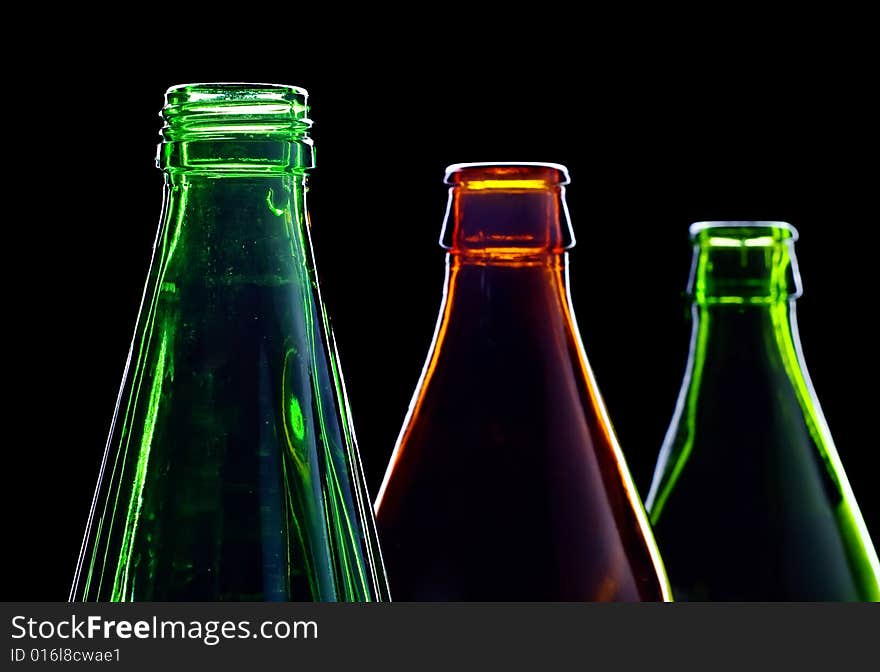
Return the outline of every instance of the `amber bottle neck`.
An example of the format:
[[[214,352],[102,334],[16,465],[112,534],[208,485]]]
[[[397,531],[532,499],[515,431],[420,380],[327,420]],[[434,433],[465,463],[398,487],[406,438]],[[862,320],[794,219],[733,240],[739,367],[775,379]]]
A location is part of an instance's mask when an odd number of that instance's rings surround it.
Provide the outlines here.
[[[569,180],[564,169],[546,165],[518,165],[475,165],[451,168],[447,175],[447,183],[451,184],[441,243],[460,263],[503,264],[536,261],[548,257],[558,257],[574,243],[565,197],[565,184]]]
[[[526,260],[508,261],[486,261],[484,257],[462,254],[448,254],[439,342],[445,347],[462,347],[472,352],[493,352],[499,348],[519,348],[521,343],[538,350],[547,338],[558,344],[566,343],[574,332],[572,311],[566,273],[567,253],[546,253]]]

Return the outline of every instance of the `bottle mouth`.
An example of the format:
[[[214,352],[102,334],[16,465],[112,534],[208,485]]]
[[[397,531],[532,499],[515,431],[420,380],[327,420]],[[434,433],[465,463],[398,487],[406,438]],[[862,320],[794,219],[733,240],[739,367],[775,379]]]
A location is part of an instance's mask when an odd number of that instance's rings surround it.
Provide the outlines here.
[[[158,161],[162,168],[219,172],[237,171],[247,167],[272,171],[280,169],[303,169],[313,167],[314,161],[312,142],[308,135],[312,122],[308,116],[307,91],[301,87],[278,84],[248,83],[196,83],[173,86],[167,90],[161,115],[165,123],[161,131],[163,142],[159,149]]]
[[[304,88],[292,85],[268,83],[228,82],[210,82],[206,83],[190,83],[171,86],[166,92],[166,102],[170,105],[177,105],[189,103],[210,103],[214,102],[252,100],[266,102],[279,101],[300,101],[303,107],[308,94]]]
[[[689,230],[691,239],[701,245],[716,247],[767,247],[774,246],[782,242],[794,243],[799,237],[797,229],[789,223],[781,221],[701,221],[690,225]]]
[[[456,163],[447,167],[444,182],[458,188],[476,191],[494,190],[503,191],[515,191],[544,190],[570,183],[568,169],[562,164],[541,162],[478,162],[476,163]]]
[[[307,90],[295,86],[272,84],[230,83],[199,83],[173,86],[167,90],[162,114],[165,124],[161,134],[166,141],[197,139],[222,139],[230,136],[251,135],[276,136],[295,138],[305,136],[312,123],[308,117]]]
[[[453,163],[446,169],[445,182],[451,185],[447,210],[440,241],[441,246],[455,254],[490,262],[504,262],[553,253],[560,253],[574,245],[574,238],[564,196],[564,185],[570,181],[566,166],[554,163],[520,162]]]
[[[694,257],[687,292],[701,304],[767,304],[797,298],[801,293],[801,283],[794,247],[799,233],[790,223],[778,221],[702,221],[690,225],[690,235],[694,245]]]

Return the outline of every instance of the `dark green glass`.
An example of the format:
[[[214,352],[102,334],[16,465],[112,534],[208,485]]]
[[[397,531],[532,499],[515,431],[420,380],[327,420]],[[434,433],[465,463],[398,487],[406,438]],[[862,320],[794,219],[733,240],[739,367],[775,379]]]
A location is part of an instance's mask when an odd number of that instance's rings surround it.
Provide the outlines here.
[[[203,84],[172,87],[166,94],[164,138],[157,158],[166,178],[164,205],[153,258],[71,594],[76,601],[193,600],[243,600],[368,601],[388,599],[386,582],[333,338],[320,295],[311,248],[305,198],[307,169],[314,166],[305,91],[288,85]]]
[[[794,248],[797,230],[783,222],[702,222],[690,227],[695,252],[690,283],[693,325],[689,357],[679,400],[656,467],[647,505],[676,600],[873,601],[880,599],[880,564],[836,450],[804,364],[795,317],[795,299],[802,293]]]

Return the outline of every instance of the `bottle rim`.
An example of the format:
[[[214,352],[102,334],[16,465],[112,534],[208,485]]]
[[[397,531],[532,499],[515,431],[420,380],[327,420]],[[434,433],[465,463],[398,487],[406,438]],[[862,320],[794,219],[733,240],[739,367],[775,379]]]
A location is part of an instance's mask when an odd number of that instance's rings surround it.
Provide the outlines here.
[[[689,232],[692,239],[697,238],[702,232],[717,232],[722,229],[730,236],[740,239],[745,239],[754,237],[746,231],[757,229],[765,229],[777,231],[784,234],[784,238],[794,242],[798,240],[799,232],[793,225],[784,221],[762,220],[707,220],[692,223],[689,227]]]
[[[567,167],[562,164],[550,162],[512,161],[493,161],[491,162],[468,162],[451,164],[445,169],[444,183],[456,186],[464,186],[471,189],[539,189],[569,184],[570,177]]]
[[[220,139],[225,136],[243,134],[276,136],[288,135],[295,138],[306,135],[312,123],[308,116],[308,93],[304,88],[283,84],[237,82],[239,83],[203,83],[175,85],[167,89],[161,115],[165,123],[161,133],[166,141],[206,138]]]
[[[174,85],[167,89],[161,114],[164,124],[160,134],[162,139],[157,152],[157,164],[163,169],[235,174],[244,170],[268,172],[305,170],[314,167],[314,149],[309,133],[312,123],[309,117],[308,94],[305,88],[285,84],[236,82],[204,82]]]
[[[295,85],[272,83],[240,82],[192,82],[173,85],[166,90],[166,102],[173,103],[208,101],[214,99],[225,99],[235,100],[233,93],[242,99],[248,94],[255,98],[275,98],[281,95],[307,98],[308,92],[305,88]]]
[[[782,300],[792,300],[801,296],[802,287],[794,244],[798,237],[797,229],[785,221],[719,221],[698,221],[690,226],[694,252],[687,292],[698,303],[707,305],[724,304],[746,304],[767,305]]]

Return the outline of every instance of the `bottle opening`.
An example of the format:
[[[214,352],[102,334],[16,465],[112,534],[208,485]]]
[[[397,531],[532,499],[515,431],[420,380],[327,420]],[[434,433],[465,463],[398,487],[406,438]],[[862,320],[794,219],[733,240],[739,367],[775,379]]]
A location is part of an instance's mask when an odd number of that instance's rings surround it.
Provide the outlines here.
[[[716,247],[763,247],[772,246],[785,241],[796,242],[799,236],[798,231],[790,223],[779,221],[704,221],[692,224],[689,229],[691,238],[700,244]]]
[[[517,162],[506,163],[496,162],[485,162],[483,163],[461,163],[450,165],[446,170],[445,183],[464,189],[480,191],[487,190],[517,191],[522,190],[542,190],[567,184],[571,181],[567,169],[564,165],[553,163]]]
[[[235,171],[245,168],[270,170],[311,168],[314,164],[312,142],[308,135],[312,123],[308,116],[307,91],[301,87],[278,84],[229,83],[178,84],[167,90],[161,115],[165,122],[161,132],[163,142],[159,149],[158,162],[165,169]]]
[[[691,224],[690,233],[694,246],[694,257],[688,291],[698,302],[710,304],[761,304],[795,298],[801,294],[801,286],[794,246],[799,234],[795,227],[785,222],[767,221],[708,221]]]
[[[569,183],[569,175],[565,166],[553,163],[488,163],[455,163],[446,169],[445,182],[451,185],[447,214],[441,237],[441,245],[456,254],[488,262],[515,261],[524,257],[560,252],[573,246],[574,240],[564,196],[564,185]]]

